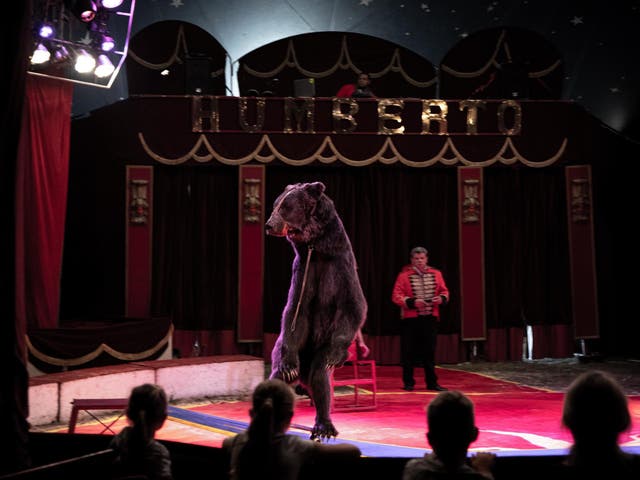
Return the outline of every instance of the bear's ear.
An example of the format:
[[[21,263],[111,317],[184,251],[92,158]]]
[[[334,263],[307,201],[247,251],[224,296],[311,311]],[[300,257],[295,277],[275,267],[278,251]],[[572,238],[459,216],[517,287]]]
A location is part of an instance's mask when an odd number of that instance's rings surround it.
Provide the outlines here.
[[[321,182],[315,182],[311,183],[307,183],[305,190],[317,198],[319,198],[321,194],[325,191],[325,185]]]

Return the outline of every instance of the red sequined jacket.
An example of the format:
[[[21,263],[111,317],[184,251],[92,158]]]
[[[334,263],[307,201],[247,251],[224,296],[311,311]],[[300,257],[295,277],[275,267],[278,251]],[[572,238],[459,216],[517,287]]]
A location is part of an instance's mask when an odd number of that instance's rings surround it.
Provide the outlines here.
[[[397,277],[393,290],[392,297],[392,301],[401,308],[401,318],[414,318],[420,315],[432,315],[439,319],[439,305],[430,304],[429,300],[437,296],[441,296],[444,304],[448,303],[449,299],[449,291],[446,285],[442,274],[438,269],[428,266],[425,272],[421,274],[412,265],[407,265],[402,270]],[[422,299],[428,302],[428,306],[419,308],[414,305],[415,299]]]

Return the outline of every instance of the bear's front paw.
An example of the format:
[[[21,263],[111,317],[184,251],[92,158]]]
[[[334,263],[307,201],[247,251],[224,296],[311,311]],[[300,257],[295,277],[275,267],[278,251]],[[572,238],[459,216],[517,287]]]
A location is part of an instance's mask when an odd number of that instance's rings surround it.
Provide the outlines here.
[[[314,426],[310,438],[311,440],[320,441],[326,440],[337,436],[338,432],[330,420],[323,421],[318,421]]]
[[[299,371],[296,367],[289,368],[282,366],[276,370],[271,374],[270,378],[276,378],[282,380],[287,383],[292,383],[299,378]]]

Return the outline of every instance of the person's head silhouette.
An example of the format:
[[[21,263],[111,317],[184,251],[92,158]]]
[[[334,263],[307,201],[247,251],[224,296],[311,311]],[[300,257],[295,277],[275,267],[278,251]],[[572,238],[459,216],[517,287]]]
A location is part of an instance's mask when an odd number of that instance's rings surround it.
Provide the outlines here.
[[[562,419],[564,425],[568,427],[571,432],[577,446],[597,446],[601,448],[606,445],[611,446],[616,445],[619,434],[628,429],[631,423],[627,400],[621,387],[611,376],[601,371],[595,370],[583,373],[571,383],[565,396]]]

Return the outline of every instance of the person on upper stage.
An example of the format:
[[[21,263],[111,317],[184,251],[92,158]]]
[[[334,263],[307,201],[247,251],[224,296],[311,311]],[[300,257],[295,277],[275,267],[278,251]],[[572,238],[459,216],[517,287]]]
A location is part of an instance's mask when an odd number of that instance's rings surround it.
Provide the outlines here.
[[[376,98],[370,86],[371,82],[370,77],[368,73],[363,72],[358,75],[356,82],[343,85],[336,94],[336,97],[349,98],[347,97],[356,98]]]

